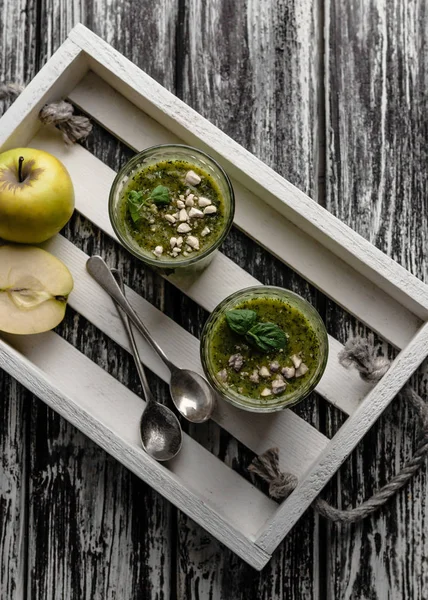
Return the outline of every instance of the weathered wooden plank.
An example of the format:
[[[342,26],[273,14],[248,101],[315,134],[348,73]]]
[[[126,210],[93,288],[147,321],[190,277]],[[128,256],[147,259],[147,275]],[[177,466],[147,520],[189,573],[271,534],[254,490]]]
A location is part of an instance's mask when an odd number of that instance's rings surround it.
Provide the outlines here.
[[[318,93],[317,62],[317,18],[315,1],[307,0],[298,8],[286,1],[259,3],[251,0],[235,3],[219,0],[207,3],[199,0],[185,0],[185,30],[179,43],[180,63],[183,67],[184,77],[182,88],[178,89],[182,98],[199,112],[306,192],[316,196],[316,158],[317,128],[316,109]],[[203,598],[275,600],[280,598],[311,599],[318,598],[317,520],[309,513],[296,527],[261,574],[257,575],[235,556],[222,548],[187,517],[179,514],[178,571],[178,597],[186,600]],[[222,248],[223,252],[261,281],[291,288],[314,300],[314,292],[287,268],[234,229]],[[236,446],[213,432],[211,440],[213,448],[223,453],[227,461],[245,470],[249,460]],[[312,423],[317,424],[317,407],[309,401],[299,408],[299,413]]]
[[[27,550],[26,541],[27,514],[28,436],[29,418],[32,396],[10,377],[0,370],[0,413],[2,417],[0,421],[0,597],[10,600],[21,600],[25,599]],[[0,82],[15,82],[24,84],[35,75],[36,61],[35,55],[36,43],[35,17],[36,0],[0,0]],[[0,100],[0,116],[7,109],[9,102]]]
[[[173,531],[172,509],[169,503],[140,481],[69,424],[38,401],[33,410],[32,460],[30,484],[34,499],[30,508],[29,595],[36,600],[72,598],[169,598],[171,593],[170,550]],[[40,18],[40,63],[45,62],[77,22],[83,22],[158,79],[169,89],[174,89],[175,23],[177,0],[124,3],[118,0],[107,3],[60,0],[42,0]],[[160,308],[164,306],[163,283],[151,273],[144,272],[109,240],[84,220],[75,217],[66,229],[66,236],[89,253],[98,251],[124,271],[124,276],[145,292],[145,297]],[[82,319],[70,314],[61,329],[63,336],[126,385],[138,392],[139,387],[133,365],[128,355]],[[91,151],[117,169],[128,157],[115,142],[101,132],[95,132],[90,141]],[[156,378],[150,378],[154,393],[160,397],[166,393],[165,386]]]
[[[428,208],[426,200],[427,178],[426,114],[427,76],[426,72],[428,23],[425,3],[404,0],[356,2],[329,1],[326,6],[327,23],[326,72],[327,110],[327,208],[419,277],[427,280],[427,230]],[[427,566],[428,542],[426,534],[428,515],[426,499],[427,469],[423,468],[410,484],[376,516],[351,529],[330,525],[326,584],[329,597],[348,599],[366,598],[419,600],[428,597],[428,575]],[[333,503],[345,506],[359,504],[389,479],[412,453],[415,442],[415,418],[405,407],[395,403],[342,469],[330,496]],[[343,342],[355,326],[331,306],[328,315],[331,329]],[[327,420],[329,434],[333,433],[342,420],[332,411]],[[426,373],[419,382],[419,390],[426,395]]]

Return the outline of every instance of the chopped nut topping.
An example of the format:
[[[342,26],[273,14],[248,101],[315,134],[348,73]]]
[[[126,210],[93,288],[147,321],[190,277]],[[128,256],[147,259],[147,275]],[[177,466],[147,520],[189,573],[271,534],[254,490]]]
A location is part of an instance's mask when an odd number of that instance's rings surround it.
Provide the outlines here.
[[[217,373],[217,378],[222,382],[226,382],[228,377],[228,374],[226,369],[223,369]]]
[[[254,383],[259,383],[259,375],[257,370],[255,369],[252,373],[249,378],[250,381]]]
[[[177,238],[177,242],[176,242],[178,247],[181,247],[183,243],[183,239],[181,236]]]
[[[199,248],[199,239],[194,236],[188,236],[186,239],[186,243],[192,248],[196,250],[200,249]]]
[[[201,236],[204,237],[209,234],[211,230],[207,227],[205,227],[201,232]]]
[[[282,375],[287,379],[290,379],[294,377],[295,375],[295,368],[293,367],[284,367],[281,371]]]
[[[185,257],[189,256],[189,253],[185,251],[183,252],[183,256],[187,256]]]
[[[260,370],[259,371],[259,375],[264,378],[268,378],[270,377],[270,373],[269,369],[265,366],[262,366]]]
[[[280,379],[275,379],[272,383],[272,390],[275,395],[282,393],[285,391],[287,384],[282,378]]]
[[[292,361],[295,368],[298,369],[302,363],[302,359],[300,356],[294,355],[291,357],[291,361]]]
[[[244,360],[242,355],[238,353],[238,354],[231,355],[228,362],[229,367],[232,367],[236,372],[240,371],[244,363]]]
[[[156,225],[155,227],[154,225],[150,227],[150,230],[153,232],[157,231],[156,230]]]
[[[277,372],[279,370],[280,366],[278,362],[277,361],[273,361],[269,366],[271,372]]]
[[[201,181],[201,177],[192,170],[188,171],[185,177],[185,183],[189,185],[195,186],[199,184]]]
[[[174,216],[170,214],[166,214],[165,217],[165,218],[169,223],[173,224],[177,221],[176,220]]]
[[[272,395],[272,392],[270,388],[264,388],[261,393],[261,396],[264,397]]]
[[[163,251],[163,247],[161,246],[156,246],[154,250],[153,249],[153,254],[154,254],[159,257],[162,255]]]
[[[183,208],[182,208],[179,213],[179,218],[180,222],[184,222],[188,221],[188,215],[185,209]]]
[[[217,212],[217,208],[215,206],[211,205],[205,207],[204,212],[205,215],[215,214]]]
[[[185,203],[181,200],[177,200],[177,206],[179,209],[183,209],[185,207]]]
[[[212,204],[211,200],[205,197],[199,197],[198,202],[199,207],[206,207]]]
[[[297,368],[295,373],[295,377],[298,378],[304,375],[308,372],[309,369],[305,363],[301,363],[301,365]]]
[[[185,199],[184,195],[179,195],[179,199],[182,201],[186,200]]]
[[[200,210],[196,208],[192,207],[193,208],[190,208],[188,215],[191,218],[202,218],[204,215],[204,213]]]
[[[185,201],[186,208],[187,207],[193,207],[194,205],[193,195],[189,195]]]
[[[173,237],[171,237],[170,240],[170,244],[171,248],[174,248],[177,244],[177,238]]]
[[[186,223],[182,223],[178,226],[177,231],[179,233],[187,233],[191,231],[191,227]]]

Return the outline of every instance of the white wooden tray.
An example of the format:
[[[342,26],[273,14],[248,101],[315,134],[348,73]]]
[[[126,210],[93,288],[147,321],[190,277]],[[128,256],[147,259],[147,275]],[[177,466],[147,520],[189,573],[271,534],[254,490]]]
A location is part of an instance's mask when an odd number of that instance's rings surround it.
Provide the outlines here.
[[[337,358],[341,343],[330,337],[330,360],[317,392],[350,416],[331,441],[290,410],[264,417],[239,411],[221,401],[213,419],[257,455],[273,445],[280,448],[281,466],[299,477],[298,487],[280,506],[186,435],[181,454],[167,465],[156,463],[141,450],[136,426],[141,412],[141,400],[54,332],[25,337],[0,334],[0,366],[258,570],[268,562],[271,554],[411,375],[428,354],[428,287],[322,208],[166,90],[82,25],[78,25],[0,121],[0,149],[24,146],[44,148],[59,157],[68,168],[75,185],[77,210],[114,239],[107,212],[107,195],[115,173],[81,146],[66,147],[56,129],[42,128],[37,117],[43,104],[66,97],[133,149],[140,150],[154,144],[179,141],[199,147],[217,158],[232,178],[237,200],[236,225],[395,347],[402,350],[384,378],[373,388],[361,381],[356,374],[340,367]],[[58,235],[44,246],[63,260],[71,270],[76,284],[69,304],[122,347],[129,348],[111,300],[85,272],[86,254]],[[232,291],[257,283],[254,278],[220,253],[197,281],[188,285],[173,282],[208,311]],[[132,291],[128,290],[131,302],[174,361],[185,367],[199,365],[198,340]],[[141,339],[139,345],[144,364],[166,381],[169,373]]]

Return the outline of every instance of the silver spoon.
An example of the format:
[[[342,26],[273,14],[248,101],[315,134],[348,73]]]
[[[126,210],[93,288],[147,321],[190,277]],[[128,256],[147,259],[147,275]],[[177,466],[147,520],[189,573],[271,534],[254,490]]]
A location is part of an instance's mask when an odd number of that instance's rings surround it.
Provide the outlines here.
[[[116,303],[117,309],[128,335],[135,363],[140,380],[146,405],[140,420],[140,436],[143,448],[148,454],[158,461],[164,461],[172,459],[180,451],[182,444],[182,431],[180,423],[174,413],[167,407],[159,403],[154,399],[149,386],[144,369],[141,362],[129,318]],[[125,293],[122,277],[119,271],[112,269],[112,273],[124,295]]]
[[[187,420],[197,423],[202,423],[210,418],[215,406],[215,394],[205,379],[193,371],[176,367],[168,358],[164,352],[151,335],[120,289],[115,279],[104,260],[98,256],[93,256],[87,260],[87,270],[128,316],[146,340],[156,352],[171,372],[170,391],[172,399],[177,409]]]

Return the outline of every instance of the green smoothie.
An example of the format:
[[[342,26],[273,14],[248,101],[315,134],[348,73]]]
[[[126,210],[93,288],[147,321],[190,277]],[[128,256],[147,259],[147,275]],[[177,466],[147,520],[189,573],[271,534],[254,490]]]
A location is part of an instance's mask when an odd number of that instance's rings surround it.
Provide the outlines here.
[[[160,261],[173,259],[182,260],[202,253],[215,243],[225,227],[225,205],[218,185],[212,176],[199,167],[184,160],[165,160],[142,168],[134,173],[124,188],[121,194],[119,210],[120,219],[124,222],[127,234],[137,243],[140,248]]]
[[[218,320],[210,336],[209,346],[210,360],[219,383],[249,398],[268,401],[275,397],[289,395],[311,378],[316,370],[320,360],[320,347],[318,337],[303,313],[283,300],[276,298],[259,296],[244,301],[234,306],[233,310],[225,311]]]

